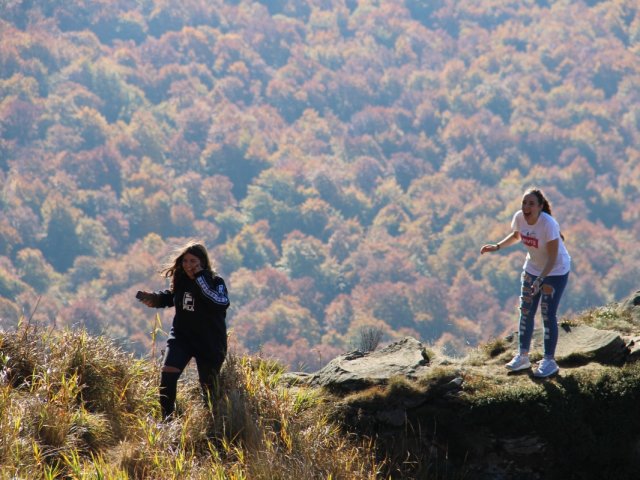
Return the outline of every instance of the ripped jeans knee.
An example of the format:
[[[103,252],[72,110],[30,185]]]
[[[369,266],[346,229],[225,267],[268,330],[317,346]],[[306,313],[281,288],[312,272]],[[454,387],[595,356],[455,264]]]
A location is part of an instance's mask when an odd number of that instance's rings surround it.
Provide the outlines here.
[[[540,291],[533,295],[532,285],[538,276],[523,271],[521,278],[520,312],[519,331],[519,346],[520,352],[529,352],[534,330],[534,321],[539,303],[543,320],[544,340],[544,355],[549,356],[554,356],[558,335],[557,312],[560,299],[567,283],[569,273],[557,276],[546,276]]]

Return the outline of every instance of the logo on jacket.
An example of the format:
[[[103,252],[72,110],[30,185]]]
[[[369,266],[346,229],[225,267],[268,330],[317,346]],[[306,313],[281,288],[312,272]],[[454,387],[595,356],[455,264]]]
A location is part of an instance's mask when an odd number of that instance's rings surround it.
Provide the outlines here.
[[[183,302],[182,309],[188,311],[192,311],[192,313],[195,309],[195,303],[193,295],[189,292],[185,292],[183,298]]]

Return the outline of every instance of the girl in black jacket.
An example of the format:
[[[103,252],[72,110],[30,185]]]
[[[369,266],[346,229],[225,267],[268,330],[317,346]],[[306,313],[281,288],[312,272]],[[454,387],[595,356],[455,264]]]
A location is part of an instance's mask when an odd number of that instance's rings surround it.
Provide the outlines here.
[[[224,280],[216,274],[212,268],[206,248],[200,243],[190,242],[177,252],[177,256],[160,271],[164,276],[171,279],[171,289],[159,292],[138,292],[137,298],[148,307],[158,308],[175,307],[175,314],[166,349],[161,376],[160,391],[160,401],[163,418],[167,418],[174,410],[178,379],[191,358],[195,358],[200,382],[205,399],[209,404],[215,396],[219,374],[227,353],[226,311],[230,304],[227,289]]]

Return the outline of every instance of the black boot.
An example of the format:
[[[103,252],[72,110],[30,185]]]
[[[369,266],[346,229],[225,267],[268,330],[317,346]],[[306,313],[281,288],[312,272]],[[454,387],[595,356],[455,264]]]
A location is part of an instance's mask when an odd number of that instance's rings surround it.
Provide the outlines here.
[[[181,372],[163,372],[161,373],[160,396],[160,402],[163,420],[165,420],[174,412],[177,389],[177,383]]]

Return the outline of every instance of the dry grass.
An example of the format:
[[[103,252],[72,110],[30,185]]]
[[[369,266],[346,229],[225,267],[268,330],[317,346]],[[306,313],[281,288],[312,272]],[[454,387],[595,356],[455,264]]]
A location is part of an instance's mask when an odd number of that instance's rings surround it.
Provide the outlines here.
[[[632,334],[640,331],[640,322],[632,310],[626,309],[617,304],[610,304],[610,305],[594,308],[584,312],[575,318],[567,321],[566,323],[573,324],[582,324],[604,330],[611,330],[619,332],[623,334]]]
[[[55,478],[164,479],[174,478],[207,479],[247,479],[300,478],[377,479],[381,468],[374,458],[372,445],[345,436],[323,413],[323,398],[316,392],[300,388],[292,389],[281,387],[278,380],[283,371],[277,364],[256,358],[229,356],[221,377],[223,393],[210,410],[202,400],[197,380],[188,373],[180,382],[176,419],[161,423],[157,398],[158,364],[134,358],[118,349],[108,339],[91,337],[84,331],[53,331],[22,325],[17,332],[0,332],[0,478]]]
[[[67,479],[175,479],[375,479],[390,475],[401,479],[412,473],[418,478],[450,478],[451,453],[469,448],[463,441],[484,428],[494,428],[496,432],[533,431],[572,461],[586,451],[593,458],[624,459],[640,420],[635,413],[640,387],[640,365],[632,364],[622,368],[591,365],[575,370],[565,369],[560,377],[546,382],[534,382],[526,375],[508,376],[500,365],[509,354],[507,340],[497,340],[479,347],[466,358],[454,360],[435,350],[428,353],[433,362],[428,374],[415,381],[396,376],[386,384],[339,398],[305,386],[285,387],[280,379],[284,372],[280,365],[254,357],[229,356],[221,376],[221,395],[209,410],[202,400],[195,372],[190,368],[180,381],[176,419],[161,423],[157,397],[159,364],[127,355],[106,338],[89,336],[85,331],[57,331],[22,325],[13,333],[0,332],[0,478]],[[613,307],[603,307],[574,318],[570,322],[637,333],[635,319]],[[406,424],[391,432],[388,426],[376,432],[378,411],[396,412],[399,405],[406,410]],[[555,432],[571,431],[574,444],[566,444]],[[376,445],[364,439],[369,431],[378,436]],[[605,437],[607,448],[589,439]],[[456,471],[462,479],[465,470],[463,461]],[[615,435],[607,431],[607,425],[618,425]],[[560,430],[547,426],[563,425]],[[447,437],[445,447],[438,446]]]

